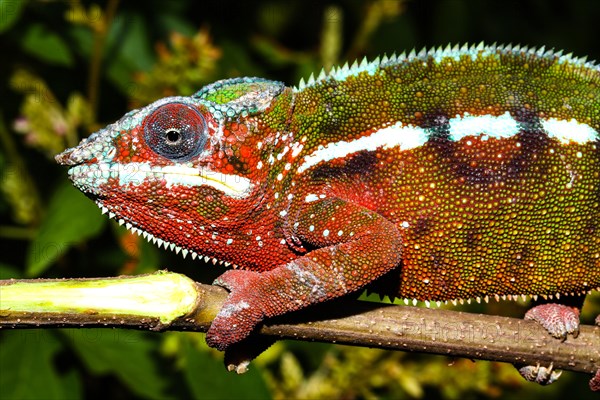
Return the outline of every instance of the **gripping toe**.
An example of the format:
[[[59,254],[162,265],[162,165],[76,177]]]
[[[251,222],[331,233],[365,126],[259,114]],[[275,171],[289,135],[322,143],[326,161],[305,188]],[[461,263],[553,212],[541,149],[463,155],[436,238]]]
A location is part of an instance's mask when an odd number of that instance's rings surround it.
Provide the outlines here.
[[[525,319],[534,320],[541,324],[551,335],[564,341],[569,333],[576,337],[579,332],[579,309],[560,304],[550,303],[536,306],[529,310],[525,315]]]
[[[541,385],[547,385],[551,384],[557,380],[563,372],[561,371],[553,370],[553,363],[548,368],[541,366],[538,364],[535,366],[530,365],[526,366],[518,367],[519,374],[528,381],[537,383]]]

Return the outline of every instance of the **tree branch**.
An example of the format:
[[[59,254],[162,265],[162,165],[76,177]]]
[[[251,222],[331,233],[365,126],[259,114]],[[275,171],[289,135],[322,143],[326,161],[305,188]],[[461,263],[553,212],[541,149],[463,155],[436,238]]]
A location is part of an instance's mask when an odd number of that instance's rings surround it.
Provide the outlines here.
[[[580,336],[562,342],[553,338],[537,323],[518,319],[445,310],[389,305],[344,299],[312,307],[306,310],[268,321],[260,330],[262,334],[284,339],[309,340],[418,352],[531,365],[539,364],[565,370],[593,373],[600,369],[600,327],[581,326]],[[206,331],[228,294],[223,288],[197,283],[179,273],[161,272],[149,275],[95,279],[45,280],[12,280],[0,281],[0,328],[77,327],[116,327],[133,329]]]

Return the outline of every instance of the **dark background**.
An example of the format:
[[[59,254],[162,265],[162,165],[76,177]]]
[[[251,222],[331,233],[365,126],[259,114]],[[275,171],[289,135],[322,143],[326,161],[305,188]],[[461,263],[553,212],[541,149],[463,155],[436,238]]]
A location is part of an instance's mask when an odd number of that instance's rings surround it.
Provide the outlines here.
[[[132,109],[171,94],[189,95],[211,81],[236,76],[259,76],[294,84],[323,67],[378,55],[457,43],[509,43],[559,49],[600,60],[600,0],[558,1],[529,0],[517,1],[269,1],[149,1],[145,2],[1,1],[0,9],[0,277],[73,277],[147,273],[165,267],[208,283],[224,269],[186,260],[147,244],[104,218],[93,204],[70,186],[65,169],[55,165],[52,156]],[[107,396],[114,398],[444,398],[592,398],[585,375],[565,373],[558,384],[544,388],[523,382],[510,365],[299,342],[278,343],[254,363],[249,374],[240,377],[225,373],[219,354],[205,347],[203,335],[174,333],[158,334],[113,330],[0,331],[0,399],[35,398],[73,398]],[[525,306],[512,303],[469,307],[473,311],[522,315]],[[586,308],[598,307],[598,295]],[[589,311],[584,320],[593,319]]]

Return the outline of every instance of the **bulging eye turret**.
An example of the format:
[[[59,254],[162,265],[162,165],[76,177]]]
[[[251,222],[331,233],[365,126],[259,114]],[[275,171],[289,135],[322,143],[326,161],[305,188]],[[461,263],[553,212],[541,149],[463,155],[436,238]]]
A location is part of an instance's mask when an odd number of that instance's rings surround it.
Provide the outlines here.
[[[145,120],[143,124],[144,138],[149,147],[157,154],[173,161],[183,162],[188,160],[199,154],[203,149],[207,141],[207,126],[204,118],[199,111],[188,105],[176,102],[162,105],[153,111]]]

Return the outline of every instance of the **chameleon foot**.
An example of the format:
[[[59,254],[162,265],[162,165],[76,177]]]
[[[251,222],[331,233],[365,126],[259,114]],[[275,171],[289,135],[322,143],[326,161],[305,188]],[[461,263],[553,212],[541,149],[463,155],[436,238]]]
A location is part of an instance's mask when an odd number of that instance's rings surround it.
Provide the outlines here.
[[[559,378],[562,373],[562,371],[553,370],[553,365],[552,362],[548,368],[541,366],[538,364],[535,366],[524,366],[518,369],[518,370],[522,377],[528,381],[537,383],[541,385],[548,385],[553,383]]]
[[[224,287],[230,291],[229,296],[209,328],[206,339],[208,345],[221,351],[224,351],[231,345],[245,339],[264,318],[263,308],[257,298],[253,294],[261,277],[260,273],[250,271],[234,270],[229,270],[215,280],[214,284]]]
[[[561,340],[565,340],[568,334],[573,334],[574,338],[578,336],[579,330],[579,309],[560,304],[550,303],[536,306],[529,310],[525,315],[525,320],[534,320],[541,324],[551,335]]]
[[[526,313],[524,319],[529,320],[534,320],[544,327],[552,336],[562,340],[566,339],[568,334],[572,334],[575,338],[579,332],[579,309],[575,307],[552,303],[538,305],[532,308]],[[553,365],[547,368],[538,364],[535,366],[531,365],[525,366],[517,366],[518,371],[526,380],[543,385],[548,385],[556,381],[561,375],[562,371],[553,371]]]

